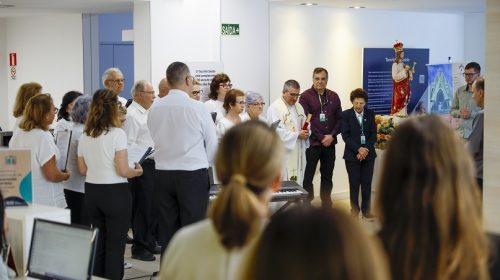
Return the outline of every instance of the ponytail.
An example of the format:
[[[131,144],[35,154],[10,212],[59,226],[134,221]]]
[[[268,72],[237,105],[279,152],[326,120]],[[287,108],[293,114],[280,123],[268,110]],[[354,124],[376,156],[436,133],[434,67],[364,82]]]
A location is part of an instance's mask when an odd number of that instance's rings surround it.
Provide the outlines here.
[[[258,234],[260,226],[261,209],[262,207],[257,196],[267,189],[263,187],[259,187],[249,184],[244,176],[240,174],[232,175],[228,184],[222,188],[222,190],[217,199],[210,209],[209,215],[212,219],[217,232],[219,233],[220,240],[224,247],[231,249],[235,247],[241,247]]]

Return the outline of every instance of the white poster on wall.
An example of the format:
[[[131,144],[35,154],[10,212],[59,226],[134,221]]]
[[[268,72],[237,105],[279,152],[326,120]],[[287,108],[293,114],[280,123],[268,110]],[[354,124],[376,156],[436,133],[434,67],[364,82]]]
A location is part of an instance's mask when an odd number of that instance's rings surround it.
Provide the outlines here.
[[[201,88],[203,92],[202,94],[201,101],[204,102],[208,100],[208,96],[210,89],[210,84],[214,76],[219,73],[223,72],[223,62],[186,62],[191,72],[191,75],[201,84]]]

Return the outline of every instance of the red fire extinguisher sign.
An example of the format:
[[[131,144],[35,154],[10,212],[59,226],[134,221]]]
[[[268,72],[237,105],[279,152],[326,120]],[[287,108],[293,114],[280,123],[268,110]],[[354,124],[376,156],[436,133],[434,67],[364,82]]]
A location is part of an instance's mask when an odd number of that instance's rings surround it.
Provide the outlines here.
[[[8,66],[17,66],[17,57],[16,53],[9,53],[9,61],[10,65]]]

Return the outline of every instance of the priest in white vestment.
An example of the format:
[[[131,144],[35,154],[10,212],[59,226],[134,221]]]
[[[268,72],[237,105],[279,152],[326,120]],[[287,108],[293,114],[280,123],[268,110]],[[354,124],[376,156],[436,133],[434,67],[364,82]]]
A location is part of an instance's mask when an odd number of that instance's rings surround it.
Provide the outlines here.
[[[280,119],[280,122],[277,131],[284,144],[286,151],[283,165],[282,180],[292,180],[298,182],[302,182],[306,162],[305,155],[305,151],[309,146],[309,128],[303,129],[306,118],[303,108],[300,103],[297,102],[300,95],[300,86],[298,82],[294,80],[287,80],[284,85],[281,97],[273,102],[269,107],[267,113],[268,123],[272,123]]]

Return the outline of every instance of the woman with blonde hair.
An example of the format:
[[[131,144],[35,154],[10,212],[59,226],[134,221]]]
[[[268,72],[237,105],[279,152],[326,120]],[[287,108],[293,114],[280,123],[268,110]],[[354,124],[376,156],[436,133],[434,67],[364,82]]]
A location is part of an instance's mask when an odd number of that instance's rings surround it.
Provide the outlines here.
[[[81,176],[85,176],[85,202],[90,222],[93,226],[99,228],[100,232],[96,253],[94,268],[95,275],[109,279],[123,279],[123,274],[126,237],[130,224],[132,209],[132,199],[128,184],[127,179],[142,175],[143,169],[137,162],[134,169],[128,166],[127,139],[126,133],[121,129],[123,114],[117,95],[112,90],[102,89],[94,93],[86,121],[84,130],[79,140],[78,147],[78,169]]]
[[[34,82],[30,82],[21,85],[17,92],[13,110],[13,115],[16,119],[15,125],[13,131],[17,130],[19,126],[23,113],[30,98],[36,95],[41,94],[42,90],[42,86],[38,83]]]
[[[53,103],[51,96],[47,94],[39,94],[29,99],[27,103],[22,119],[17,130],[15,130],[9,144],[9,148],[14,149],[31,149],[31,155],[32,178],[33,194],[32,203],[64,208],[66,205],[61,182],[69,179],[70,173],[60,171],[57,166],[60,155],[52,135],[49,130],[49,126],[54,121],[57,111]]]
[[[383,171],[379,183],[376,206],[380,215],[381,227],[379,234],[388,255],[393,279],[409,280],[488,279],[487,264],[488,253],[486,236],[483,232],[479,192],[476,183],[473,164],[469,154],[451,127],[437,115],[411,118],[404,122],[395,130],[384,156]]]
[[[248,250],[248,246],[260,233],[263,221],[268,216],[267,205],[271,198],[271,194],[280,187],[280,173],[283,154],[283,147],[277,134],[262,122],[249,121],[233,127],[223,137],[217,152],[215,165],[217,175],[222,184],[220,193],[209,209],[209,218],[181,229],[172,239],[163,258],[160,274],[160,279],[234,279],[243,258]]]
[[[359,223],[340,210],[328,208],[319,209],[307,207],[299,207],[281,213],[274,216],[262,234],[248,261],[243,279],[251,280],[255,279],[262,280],[286,279],[290,280],[313,279],[364,280],[390,280],[386,259],[379,241],[368,236],[361,227]]]

